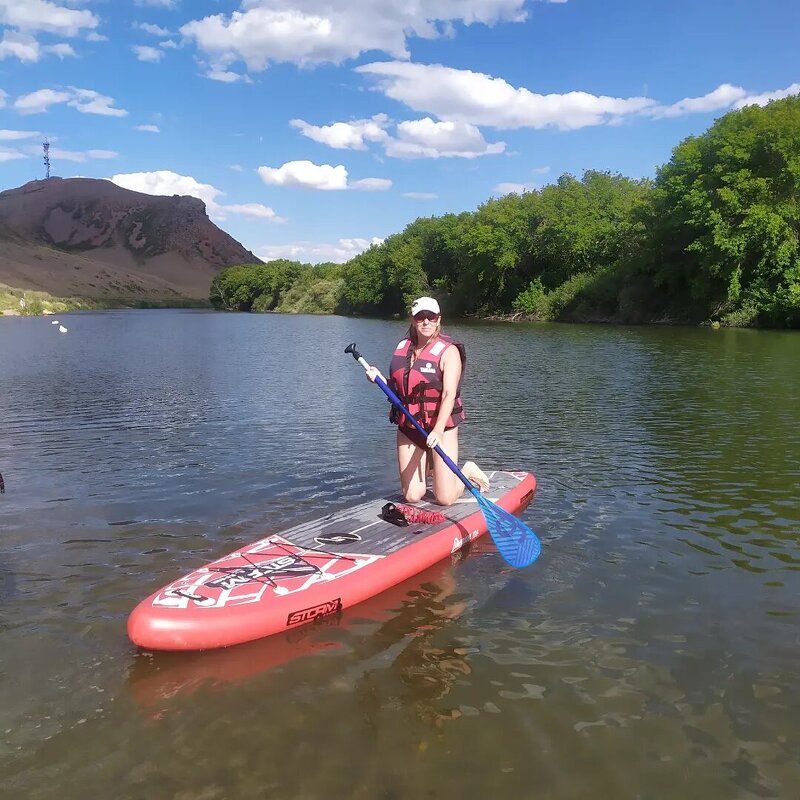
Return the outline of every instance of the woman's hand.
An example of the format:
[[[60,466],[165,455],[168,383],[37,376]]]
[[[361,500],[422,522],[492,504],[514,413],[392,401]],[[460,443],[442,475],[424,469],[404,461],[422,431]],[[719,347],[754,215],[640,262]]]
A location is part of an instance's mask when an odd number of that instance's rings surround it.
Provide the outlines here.
[[[366,371],[366,375],[369,380],[374,383],[376,378],[379,377],[386,382],[385,378],[377,367],[372,366]]]
[[[443,429],[439,429],[437,425],[430,433],[427,438],[426,443],[427,447],[433,449],[437,445],[441,445],[443,438]]]

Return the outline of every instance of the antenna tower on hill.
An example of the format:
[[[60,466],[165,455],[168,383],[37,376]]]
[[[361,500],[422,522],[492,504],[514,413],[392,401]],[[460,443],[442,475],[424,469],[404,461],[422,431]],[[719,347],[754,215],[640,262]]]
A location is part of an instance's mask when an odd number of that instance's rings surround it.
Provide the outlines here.
[[[43,142],[43,151],[44,155],[43,157],[45,168],[46,175],[46,179],[50,179],[50,160],[49,153],[50,145],[49,141],[46,136]]]

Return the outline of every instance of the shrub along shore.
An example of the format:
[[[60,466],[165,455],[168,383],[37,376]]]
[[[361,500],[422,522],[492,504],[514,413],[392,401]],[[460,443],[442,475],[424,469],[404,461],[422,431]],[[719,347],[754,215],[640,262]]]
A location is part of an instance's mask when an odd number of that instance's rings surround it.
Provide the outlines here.
[[[188,300],[181,302],[172,299],[163,301],[128,298],[108,298],[58,297],[45,292],[21,289],[0,284],[0,316],[33,316],[54,314],[80,310],[94,310],[124,308],[159,308],[192,307],[208,308],[210,304],[202,300]]]
[[[81,298],[65,298],[55,297],[45,292],[29,291],[0,284],[0,313],[4,315],[13,315],[32,316],[46,314],[53,314],[67,311],[97,308],[101,307],[90,300]]]

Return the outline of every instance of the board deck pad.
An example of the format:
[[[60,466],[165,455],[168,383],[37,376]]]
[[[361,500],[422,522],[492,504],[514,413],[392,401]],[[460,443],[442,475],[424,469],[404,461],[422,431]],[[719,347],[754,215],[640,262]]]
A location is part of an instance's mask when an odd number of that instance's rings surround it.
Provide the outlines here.
[[[364,600],[416,574],[486,533],[486,524],[475,498],[466,491],[454,505],[446,508],[435,505],[429,494],[415,507],[442,513],[446,520],[430,524],[414,523],[401,527],[380,518],[385,503],[406,504],[400,493],[393,493],[262,538],[181,577],[146,598],[134,610],[128,619],[128,635],[140,647],[161,650],[198,650],[243,643],[320,619]],[[525,472],[489,471],[491,489],[485,496],[515,514],[525,508],[532,499],[536,483],[532,475]]]

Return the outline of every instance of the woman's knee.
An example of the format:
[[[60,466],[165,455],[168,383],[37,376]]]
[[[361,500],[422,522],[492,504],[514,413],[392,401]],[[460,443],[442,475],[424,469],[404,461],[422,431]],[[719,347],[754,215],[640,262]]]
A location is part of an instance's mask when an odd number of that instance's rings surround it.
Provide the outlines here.
[[[411,486],[404,488],[403,492],[406,502],[415,503],[421,501],[426,493],[426,486]]]

